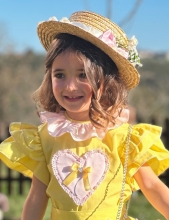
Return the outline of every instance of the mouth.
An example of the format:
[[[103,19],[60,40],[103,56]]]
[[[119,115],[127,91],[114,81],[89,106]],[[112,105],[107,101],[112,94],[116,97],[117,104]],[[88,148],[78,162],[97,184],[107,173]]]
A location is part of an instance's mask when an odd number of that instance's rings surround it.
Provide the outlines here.
[[[83,97],[84,96],[64,96],[64,97],[67,101],[74,102],[81,100]]]

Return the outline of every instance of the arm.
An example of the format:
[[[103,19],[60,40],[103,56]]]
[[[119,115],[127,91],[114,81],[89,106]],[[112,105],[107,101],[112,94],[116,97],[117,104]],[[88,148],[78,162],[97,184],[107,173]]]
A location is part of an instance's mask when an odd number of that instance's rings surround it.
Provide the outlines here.
[[[29,193],[25,203],[24,206],[22,214],[22,220],[30,220],[34,219],[38,220],[42,220],[43,217],[45,212],[48,200],[48,198],[46,194],[46,190],[47,186],[34,176],[33,177],[30,191]]]
[[[150,167],[146,164],[140,168],[134,176],[134,177],[138,184],[141,190],[145,196],[154,207],[168,220],[169,220],[169,190],[165,184],[157,177]]]

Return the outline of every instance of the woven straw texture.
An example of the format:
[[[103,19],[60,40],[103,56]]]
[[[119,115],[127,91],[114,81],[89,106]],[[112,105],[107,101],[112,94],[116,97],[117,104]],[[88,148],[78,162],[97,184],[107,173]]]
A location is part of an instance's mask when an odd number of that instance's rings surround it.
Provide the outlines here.
[[[69,23],[62,22],[56,21],[46,21],[39,24],[37,29],[39,38],[42,44],[47,51],[51,43],[57,34],[62,33],[66,33],[74,35],[86,40],[93,44],[99,48],[107,54],[116,64],[120,74],[121,78],[126,85],[127,89],[131,89],[135,87],[139,82],[139,75],[135,67],[126,59],[114,50],[101,40],[94,36],[90,33],[80,28]],[[128,39],[125,33],[114,23],[108,19],[104,17],[94,13],[90,12],[77,12],[73,13],[69,20],[72,22],[80,22],[86,25],[94,28],[102,32],[102,33],[108,30],[111,30],[115,36],[118,44],[124,48],[126,48],[128,44]]]

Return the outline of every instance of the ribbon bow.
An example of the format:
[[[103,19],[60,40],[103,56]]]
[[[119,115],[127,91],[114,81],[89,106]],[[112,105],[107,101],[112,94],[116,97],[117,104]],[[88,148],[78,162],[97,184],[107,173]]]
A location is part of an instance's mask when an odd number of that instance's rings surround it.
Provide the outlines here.
[[[88,176],[88,173],[91,173],[91,167],[88,167],[84,168],[80,167],[77,163],[73,163],[73,165],[71,167],[72,172],[67,176],[63,182],[64,185],[68,186],[74,179],[78,177],[79,173],[82,173],[83,181],[86,192],[87,191],[91,189]]]

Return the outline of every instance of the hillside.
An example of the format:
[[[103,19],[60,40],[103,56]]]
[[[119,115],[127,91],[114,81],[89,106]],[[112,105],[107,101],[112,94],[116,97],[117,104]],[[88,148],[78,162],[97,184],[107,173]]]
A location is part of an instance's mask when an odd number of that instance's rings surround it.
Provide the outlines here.
[[[169,60],[163,56],[155,56],[151,58],[142,59],[142,61],[143,67],[139,69],[139,72],[141,76],[141,78],[139,86],[137,87],[130,93],[129,100],[132,105],[136,107],[137,111],[137,116],[143,120],[143,121],[150,122],[153,116],[154,117],[155,117],[160,124],[163,120],[164,118],[169,117],[169,97],[168,99],[169,91]]]

